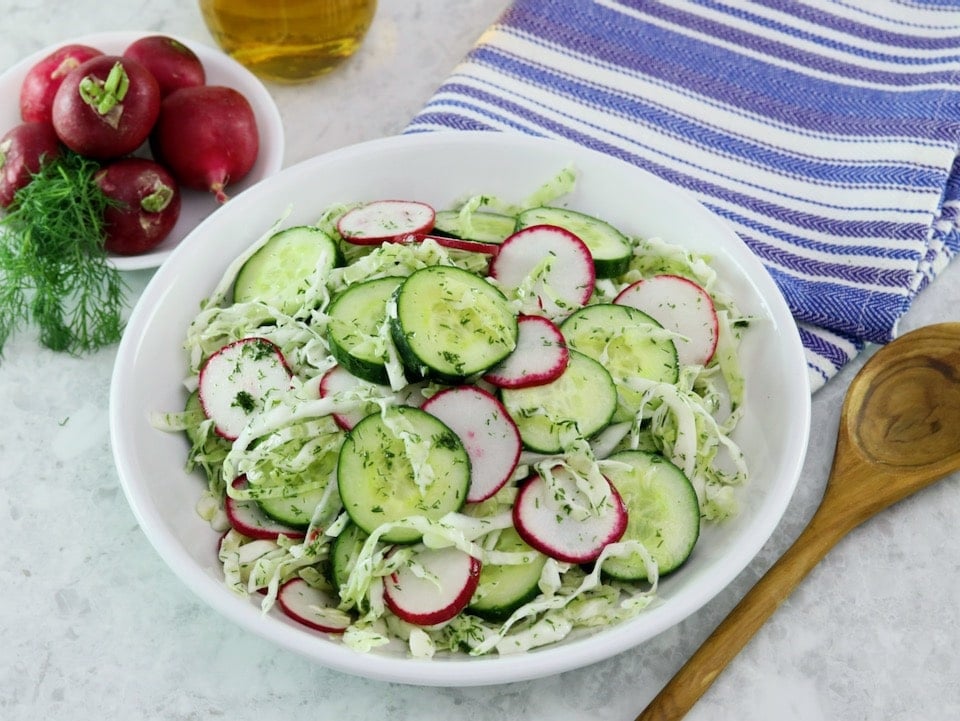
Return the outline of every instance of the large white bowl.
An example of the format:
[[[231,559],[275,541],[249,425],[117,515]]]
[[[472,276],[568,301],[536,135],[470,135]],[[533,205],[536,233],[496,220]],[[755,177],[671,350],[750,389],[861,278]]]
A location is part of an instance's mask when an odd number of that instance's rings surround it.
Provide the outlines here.
[[[196,41],[171,36],[193,50],[204,66],[207,84],[229,86],[241,92],[251,104],[258,127],[260,147],[256,163],[245,177],[227,187],[228,195],[233,196],[280,170],[284,156],[284,130],[278,108],[262,82],[242,65],[222,52]],[[154,33],[117,31],[75,37],[37,51],[14,65],[0,75],[0,96],[9,99],[0,105],[0,136],[21,122],[17,100],[24,78],[32,66],[65,44],[81,44],[90,46],[110,54],[120,54],[135,40]],[[183,189],[180,216],[170,234],[156,247],[145,253],[134,255],[108,254],[108,260],[121,271],[151,268],[160,265],[197,224],[217,209],[218,205],[212,193]],[[149,157],[148,150],[144,147],[135,154]]]
[[[376,679],[425,685],[462,686],[509,682],[544,676],[589,664],[627,650],[679,622],[715,596],[744,568],[774,531],[793,493],[805,454],[810,420],[810,390],[798,332],[783,299],[763,267],[729,228],[688,195],[626,163],[574,145],[520,135],[458,132],[402,136],[353,146],[303,162],[254,187],[207,219],[176,249],[149,284],[133,312],[119,349],[111,389],[111,435],[120,480],[138,521],[157,551],[188,587],[222,614],[249,630],[334,669]],[[659,237],[711,255],[723,287],[735,296],[742,310],[758,319],[746,333],[742,348],[748,386],[744,418],[736,436],[747,457],[753,477],[740,493],[742,511],[718,527],[708,524],[692,557],[682,569],[662,581],[658,601],[634,619],[614,627],[577,635],[550,647],[514,656],[471,658],[464,655],[415,660],[398,653],[358,653],[275,612],[263,617],[255,600],[241,600],[224,586],[215,553],[216,534],[195,514],[194,505],[206,483],[183,470],[187,446],[182,436],[153,429],[149,416],[156,411],[180,410],[186,397],[180,383],[187,370],[181,347],[186,327],[231,260],[289,208],[288,225],[314,222],[320,210],[331,202],[400,197],[428,201],[442,208],[475,193],[488,193],[519,201],[568,163],[580,176],[569,206],[600,216],[634,234]]]

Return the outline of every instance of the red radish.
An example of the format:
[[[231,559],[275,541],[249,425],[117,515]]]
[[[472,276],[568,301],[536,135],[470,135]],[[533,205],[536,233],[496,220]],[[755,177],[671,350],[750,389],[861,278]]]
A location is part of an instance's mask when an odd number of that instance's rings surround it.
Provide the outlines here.
[[[417,234],[404,237],[402,242],[422,242],[428,239],[432,240],[442,247],[452,249],[485,254],[490,255],[495,255],[499,252],[500,244],[461,239],[427,234]]]
[[[77,67],[91,58],[103,55],[102,51],[89,46],[78,44],[70,44],[59,48],[33,65],[27,73],[21,86],[19,104],[22,119],[27,122],[40,121],[48,123],[52,122],[52,111],[54,96],[66,76]]]
[[[275,540],[282,535],[292,539],[302,539],[306,536],[303,531],[289,527],[270,518],[264,514],[259,505],[254,500],[238,500],[227,495],[224,500],[224,507],[225,513],[232,527],[238,532],[250,538],[264,540]],[[247,486],[246,476],[241,476],[233,481],[232,486],[236,488],[243,488]]]
[[[478,585],[481,563],[478,559],[453,546],[439,549],[427,549],[417,554],[405,565],[384,580],[384,600],[388,608],[401,619],[420,626],[431,626],[443,623],[453,618],[468,604]],[[422,575],[416,572],[411,564],[418,564],[426,573]]]
[[[596,277],[591,253],[582,240],[572,233],[560,227],[548,225],[535,225],[520,230],[506,239],[491,264],[490,274],[508,289],[519,289],[532,280],[533,307],[526,307],[525,311],[532,314],[538,311],[553,319],[564,317],[585,304],[593,293]]]
[[[696,283],[681,276],[665,274],[637,281],[626,288],[615,298],[615,303],[636,308],[648,314],[669,330],[674,331],[683,337],[675,339],[679,362],[683,365],[707,365],[715,353],[719,335],[719,324],[715,307],[709,293]]]
[[[135,60],[109,55],[101,55],[87,61],[69,73],[60,86],[54,98],[52,120],[55,130],[63,143],[79,154],[100,160],[119,157],[132,153],[147,139],[158,116],[160,105],[159,85],[150,72]]]
[[[470,484],[466,498],[467,502],[479,502],[492,496],[509,481],[519,461],[522,444],[516,425],[502,404],[488,392],[474,386],[457,386],[441,391],[423,404],[422,409],[438,418],[459,436],[466,450],[471,463]]]
[[[330,633],[342,633],[354,622],[351,616],[337,607],[338,603],[333,595],[309,585],[303,578],[295,577],[282,584],[278,590],[277,601],[281,609],[291,618],[315,630]]]
[[[125,49],[122,56],[136,59],[153,74],[158,83],[162,98],[179,88],[197,86],[205,84],[206,79],[204,67],[196,54],[189,48],[174,38],[162,35],[152,35],[137,39]]]
[[[341,236],[350,243],[361,245],[375,245],[383,242],[402,240],[408,236],[428,233],[432,230],[435,218],[435,210],[429,205],[419,201],[393,200],[379,200],[363,204],[348,211],[338,220],[337,229]]]
[[[106,196],[117,202],[110,205],[105,212],[105,246],[108,251],[124,255],[131,255],[143,253],[155,247],[169,235],[179,216],[181,204],[180,192],[175,180],[165,168],[150,160],[139,158],[128,158],[113,162],[96,173],[94,179]]]
[[[516,348],[508,357],[485,374],[484,379],[495,386],[502,388],[522,388],[545,384],[557,379],[566,368],[569,360],[569,352],[560,329],[550,320],[541,316],[530,316],[520,315],[518,319],[518,335]]]
[[[555,491],[540,474],[530,477],[520,489],[513,510],[513,519],[517,532],[530,546],[555,559],[573,563],[585,563],[596,559],[607,545],[618,540],[626,530],[628,517],[624,502],[614,486],[608,482],[609,489],[601,506],[583,517],[572,508],[571,499],[581,499],[581,505],[587,506],[589,500],[577,486],[574,477],[562,467],[553,468],[554,480],[560,487]]]
[[[33,174],[37,173],[45,162],[55,159],[62,152],[59,140],[51,125],[44,122],[27,122],[14,127],[0,138],[0,207],[8,207],[13,200],[15,192],[29,183]]]
[[[237,182],[247,175],[255,163],[259,150],[259,135],[255,116],[249,101],[239,92],[229,87],[205,85],[182,88],[173,92],[162,100],[159,117],[150,139],[153,156],[169,169],[181,185],[188,188],[213,192],[220,203],[227,201],[225,190],[228,183]]]
[[[319,386],[319,394],[321,398],[326,398],[338,393],[351,390],[359,386],[363,381],[352,374],[342,366],[336,365],[325,373],[322,377]],[[335,421],[340,428],[349,431],[364,417],[369,413],[361,407],[353,411],[332,414]]]
[[[229,440],[235,440],[247,424],[251,415],[262,409],[265,399],[272,394],[282,392],[289,388],[291,373],[279,348],[267,339],[258,337],[249,337],[227,344],[210,356],[200,370],[198,392],[201,404],[207,417],[213,420],[217,434]]]

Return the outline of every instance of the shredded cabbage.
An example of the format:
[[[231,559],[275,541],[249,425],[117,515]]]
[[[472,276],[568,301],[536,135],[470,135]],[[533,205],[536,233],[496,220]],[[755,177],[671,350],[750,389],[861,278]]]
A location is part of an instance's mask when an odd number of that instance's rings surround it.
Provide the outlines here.
[[[610,625],[640,613],[657,597],[658,568],[648,549],[635,540],[610,543],[589,570],[549,558],[544,562],[536,596],[498,623],[465,611],[438,627],[420,628],[395,617],[384,602],[384,579],[426,548],[456,547],[492,565],[528,564],[540,553],[533,550],[506,551],[495,548],[502,531],[512,527],[516,482],[510,482],[491,498],[434,521],[418,515],[384,524],[364,539],[343,585],[331,586],[329,568],[332,544],[350,523],[337,492],[336,459],[345,435],[333,415],[353,411],[380,412],[404,447],[421,490],[433,483],[426,442],[412,434],[399,415],[385,413],[390,406],[426,399],[444,387],[430,382],[410,383],[386,322],[368,344],[386,363],[389,386],[360,382],[350,390],[320,399],[319,378],[336,364],[326,339],[330,299],[352,284],[387,276],[405,276],[430,265],[450,265],[485,274],[487,260],[483,254],[448,249],[432,241],[385,243],[377,247],[353,245],[340,240],[346,264],[304,287],[300,308],[291,315],[260,301],[229,303],[229,290],[243,263],[277,231],[280,220],[229,266],[186,332],[187,392],[195,392],[202,363],[223,345],[252,335],[267,338],[279,347],[294,374],[290,390],[273,398],[232,443],[218,436],[198,405],[153,416],[155,426],[168,432],[186,432],[190,442],[186,468],[203,472],[208,485],[196,507],[200,517],[225,533],[218,551],[226,585],[241,596],[265,590],[261,603],[264,614],[274,606],[280,584],[294,576],[338,596],[340,610],[354,619],[342,636],[343,644],[362,653],[400,641],[415,658],[430,658],[439,652],[518,653],[563,639],[575,629]],[[591,440],[580,438],[572,428],[563,454],[524,453],[512,481],[538,473],[565,505],[564,510],[586,519],[607,501],[609,489],[604,473],[610,454],[623,449],[654,450],[677,464],[694,484],[704,519],[718,521],[736,512],[736,488],[746,482],[749,473],[742,453],[731,436],[742,412],[745,384],[738,357],[740,334],[752,319],[742,318],[732,298],[718,290],[717,276],[707,259],[661,240],[634,238],[634,254],[627,274],[598,282],[591,302],[610,302],[626,285],[658,272],[691,278],[711,294],[719,314],[719,344],[708,367],[683,367],[676,385],[637,378],[616,379],[638,407],[632,418],[613,424]],[[226,495],[241,500],[291,497],[311,490],[324,492],[303,540],[254,541],[229,528],[222,508]],[[566,167],[519,205],[481,194],[467,199],[458,208],[461,227],[470,230],[473,214],[487,209],[513,216],[525,208],[548,204],[573,190],[575,173]],[[552,295],[545,281],[550,260],[546,258],[512,296],[516,312],[537,313],[535,293]],[[649,579],[643,583],[615,582],[602,573],[607,559],[640,555]],[[325,209],[316,224],[335,239],[337,219],[355,204],[339,204]],[[415,530],[423,539],[414,545],[396,546],[381,541],[384,535],[398,528]],[[244,474],[248,483],[234,487],[232,480]],[[666,338],[670,332],[650,330]]]

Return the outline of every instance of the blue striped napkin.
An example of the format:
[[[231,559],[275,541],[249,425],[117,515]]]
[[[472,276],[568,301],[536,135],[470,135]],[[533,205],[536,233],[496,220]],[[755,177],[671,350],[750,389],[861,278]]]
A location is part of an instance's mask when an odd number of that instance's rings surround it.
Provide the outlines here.
[[[732,225],[775,278],[795,316],[807,352],[812,388],[818,389],[869,342],[888,342],[912,299],[960,249],[957,221],[960,191],[960,0],[756,0],[669,0],[517,0],[488,31],[408,127],[407,133],[438,129],[505,130],[569,139],[631,162],[687,190]]]

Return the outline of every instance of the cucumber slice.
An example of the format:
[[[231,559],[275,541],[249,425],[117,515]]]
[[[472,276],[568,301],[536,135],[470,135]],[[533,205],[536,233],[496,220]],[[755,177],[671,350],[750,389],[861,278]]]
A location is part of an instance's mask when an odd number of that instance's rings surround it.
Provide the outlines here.
[[[329,308],[328,339],[331,353],[344,368],[357,377],[372,383],[387,385],[389,380],[385,365],[387,360],[387,349],[378,336],[387,314],[387,305],[396,290],[403,281],[403,277],[384,277],[351,285],[334,299]]]
[[[531,450],[547,453],[560,453],[574,439],[591,437],[608,425],[617,408],[617,391],[611,375],[598,361],[571,349],[566,369],[556,380],[542,385],[502,390],[501,400],[517,425],[524,445]]]
[[[361,549],[367,538],[367,534],[350,521],[332,543],[330,559],[331,580],[338,589],[346,583],[359,555]]]
[[[650,316],[632,307],[612,304],[598,304],[585,307],[575,312],[562,323],[561,330],[568,346],[602,362],[615,382],[619,398],[618,420],[631,419],[640,408],[642,393],[629,387],[629,380],[637,376],[659,382],[675,384],[679,376],[679,364],[675,344],[664,333],[659,323]]]
[[[324,497],[325,489],[321,488],[301,494],[285,497],[265,498],[257,499],[258,506],[268,518],[296,529],[302,530],[307,528],[317,506]]]
[[[516,345],[518,333],[517,318],[505,296],[484,278],[457,267],[437,265],[417,270],[407,278],[397,290],[391,313],[391,333],[401,359],[406,367],[414,373],[447,381],[457,382],[492,367],[512,352]]]
[[[536,225],[551,225],[563,228],[579,237],[590,251],[593,258],[596,276],[601,279],[619,276],[627,271],[633,254],[632,243],[623,233],[608,223],[592,216],[563,208],[544,206],[523,211],[517,218],[517,230]]]
[[[700,527],[700,509],[695,489],[685,474],[675,465],[659,454],[629,450],[611,455],[608,460],[620,463],[605,465],[604,474],[617,489],[627,506],[628,516],[627,528],[620,540],[637,540],[643,544],[656,561],[661,576],[675,570],[688,559],[698,539]],[[639,553],[623,558],[610,558],[604,563],[603,571],[613,577],[625,580],[644,580],[648,577],[645,564]]]
[[[470,214],[466,225],[459,211],[453,210],[436,211],[432,233],[449,237],[499,244],[516,230],[516,221],[514,217],[497,213],[482,211],[476,211]]]
[[[529,546],[513,527],[508,527],[501,532],[494,546],[495,551],[529,554],[529,561],[523,564],[503,565],[484,563],[480,573],[478,585],[467,609],[479,616],[494,621],[504,621],[512,612],[538,595],[541,572],[548,557]]]
[[[369,535],[383,524],[414,516],[422,516],[435,520],[462,507],[468,491],[470,479],[470,463],[466,450],[457,435],[438,419],[419,409],[406,406],[394,406],[381,413],[371,414],[359,422],[347,435],[340,450],[337,472],[338,489],[345,509],[353,522]],[[418,541],[422,535],[414,530],[400,528],[388,531],[380,537],[386,542],[409,543]]]
[[[298,226],[277,232],[241,266],[234,284],[234,302],[262,301],[289,315],[294,315],[302,308],[305,290],[317,284],[332,268],[337,266],[342,260],[338,244],[320,228],[313,226]]]

